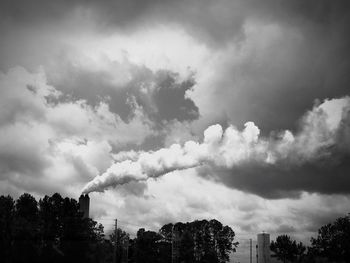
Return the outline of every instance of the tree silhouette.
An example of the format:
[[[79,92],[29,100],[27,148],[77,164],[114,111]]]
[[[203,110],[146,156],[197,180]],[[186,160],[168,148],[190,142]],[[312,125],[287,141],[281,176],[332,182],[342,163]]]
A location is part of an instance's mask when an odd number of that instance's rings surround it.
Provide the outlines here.
[[[34,197],[26,193],[19,197],[15,204],[15,218],[14,222],[13,243],[13,251],[20,251],[20,253],[13,253],[13,262],[28,262],[28,260],[35,262],[39,261],[40,245],[39,211],[38,208],[38,204]]]
[[[118,228],[117,231],[116,236],[114,232],[110,235],[110,239],[111,245],[113,248],[113,253],[116,252],[116,261],[119,262],[126,262],[126,259],[125,250],[128,249],[129,238],[129,234],[122,230],[123,229]],[[116,251],[114,251],[114,247],[116,246]],[[111,256],[113,255],[112,253]]]
[[[182,233],[180,245],[179,250],[180,248],[180,254],[179,261],[182,262],[191,263],[195,262],[194,253],[194,246],[195,248],[194,240],[192,234],[189,230],[186,230]]]
[[[159,259],[159,250],[157,244],[161,239],[161,235],[155,232],[151,231],[144,231],[146,230],[142,228],[138,230],[135,244],[136,262],[151,263],[155,263],[160,262]]]
[[[294,240],[291,240],[290,236],[286,235],[281,235],[276,238],[276,241],[272,241],[270,247],[271,251],[274,252],[276,257],[283,262],[294,262],[301,261],[306,249],[306,248],[302,243],[298,243]]]
[[[74,262],[99,263],[112,262],[114,244],[116,237],[112,234],[109,240],[105,240],[103,226],[88,218],[84,218],[80,211],[78,202],[74,199],[63,198],[60,194],[56,193],[51,196],[45,196],[37,202],[35,198],[29,194],[23,194],[15,201],[9,196],[0,196],[0,260],[5,263],[16,262],[39,262],[68,263]],[[229,261],[229,254],[234,251],[238,243],[233,242],[235,234],[229,226],[224,226],[217,220],[198,220],[187,223],[166,224],[158,232],[148,231],[142,228],[137,232],[137,237],[129,242],[129,235],[118,228],[118,261],[132,263],[171,263],[173,230],[177,228],[179,241],[179,258],[181,263],[224,263]],[[128,250],[130,255],[127,262],[125,256],[121,256]]]
[[[146,262],[146,261],[150,254],[155,253],[156,257],[153,262],[160,262],[164,263],[171,262],[171,247],[173,232],[176,231],[179,238],[179,262],[190,263],[204,263],[208,262],[212,263],[219,262],[221,263],[228,262],[230,253],[235,251],[235,247],[239,244],[237,242],[233,242],[235,234],[229,226],[224,226],[218,221],[214,219],[209,221],[205,220],[197,220],[192,222],[186,223],[167,224],[162,227],[157,234],[151,231],[145,231],[144,229],[140,229],[135,240],[137,255],[135,262]],[[150,246],[146,246],[142,244],[147,236],[148,239],[147,244],[153,244]],[[142,250],[148,250],[146,252]]]
[[[84,219],[79,209],[79,205],[76,200],[68,198],[63,198],[57,193],[50,197],[46,196],[37,202],[34,197],[28,194],[23,194],[15,201],[10,197],[0,196],[0,250],[1,262],[103,262],[95,256],[102,250],[108,249],[108,244],[104,241],[103,227],[96,222],[90,219]]]
[[[13,232],[13,224],[15,207],[15,203],[11,196],[4,197],[6,196],[0,196],[0,254],[0,258],[4,260],[5,263],[13,261],[12,260],[12,254],[11,252],[12,248],[11,244]]]
[[[315,256],[320,256],[326,258],[330,262],[348,262],[350,255],[350,215],[338,218],[334,222],[321,227],[318,231],[318,235],[317,238],[312,238],[311,243],[312,245],[310,249],[312,254]]]

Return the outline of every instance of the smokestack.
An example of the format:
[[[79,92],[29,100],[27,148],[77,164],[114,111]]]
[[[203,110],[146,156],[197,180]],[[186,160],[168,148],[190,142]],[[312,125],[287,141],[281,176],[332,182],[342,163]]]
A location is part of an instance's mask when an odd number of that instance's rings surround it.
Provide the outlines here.
[[[80,212],[84,213],[83,214],[83,218],[89,218],[89,211],[90,199],[88,195],[89,194],[82,194],[79,198],[79,208]]]

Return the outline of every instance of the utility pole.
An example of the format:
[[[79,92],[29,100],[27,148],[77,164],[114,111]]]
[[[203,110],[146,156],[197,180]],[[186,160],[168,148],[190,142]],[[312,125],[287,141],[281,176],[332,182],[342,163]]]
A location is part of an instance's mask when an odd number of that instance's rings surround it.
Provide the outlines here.
[[[250,239],[250,263],[252,263],[252,239]]]
[[[117,219],[115,219],[115,232],[114,230],[115,234],[115,241],[114,245],[113,258],[113,263],[116,263],[117,261]]]
[[[175,225],[173,225],[172,230],[172,263],[178,263],[179,261],[179,235],[178,231],[175,227]]]
[[[129,250],[128,252],[129,248],[129,236],[127,236],[126,239],[126,261],[124,262],[128,262]]]

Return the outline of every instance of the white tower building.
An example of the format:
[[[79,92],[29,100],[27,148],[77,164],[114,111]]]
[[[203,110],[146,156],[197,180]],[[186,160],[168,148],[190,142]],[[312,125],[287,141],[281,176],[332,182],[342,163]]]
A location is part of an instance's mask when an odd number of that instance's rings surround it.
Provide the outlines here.
[[[261,233],[257,235],[257,262],[260,263],[270,263],[270,235],[266,233]]]

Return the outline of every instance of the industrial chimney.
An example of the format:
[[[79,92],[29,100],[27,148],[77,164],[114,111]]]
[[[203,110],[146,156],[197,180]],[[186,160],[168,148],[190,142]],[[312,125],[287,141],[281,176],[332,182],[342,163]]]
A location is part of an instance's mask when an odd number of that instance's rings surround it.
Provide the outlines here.
[[[84,213],[83,214],[83,218],[89,218],[89,211],[90,199],[88,195],[89,194],[82,194],[79,198],[79,208],[80,212]]]

